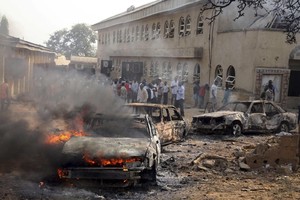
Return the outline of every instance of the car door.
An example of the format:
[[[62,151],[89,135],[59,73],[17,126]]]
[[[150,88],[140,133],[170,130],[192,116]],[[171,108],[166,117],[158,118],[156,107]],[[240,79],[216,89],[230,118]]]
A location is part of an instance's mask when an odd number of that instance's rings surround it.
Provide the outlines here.
[[[161,109],[162,116],[162,120],[161,122],[156,124],[156,126],[158,129],[160,135],[160,139],[163,146],[164,145],[174,141],[174,130],[173,126],[174,126],[169,112],[168,109],[164,108]]]
[[[262,131],[266,129],[266,116],[264,110],[263,103],[261,102],[254,102],[254,103],[250,105],[249,112],[248,129],[250,131]]]
[[[183,118],[180,114],[175,107],[169,107],[168,110],[170,114],[172,122],[172,126],[174,135],[173,136],[176,141],[180,140],[184,137],[186,126],[187,126]]]
[[[266,117],[266,129],[269,130],[276,130],[280,124],[282,120],[282,115],[281,113],[276,106],[272,105],[274,104],[270,102],[266,102],[264,105]]]

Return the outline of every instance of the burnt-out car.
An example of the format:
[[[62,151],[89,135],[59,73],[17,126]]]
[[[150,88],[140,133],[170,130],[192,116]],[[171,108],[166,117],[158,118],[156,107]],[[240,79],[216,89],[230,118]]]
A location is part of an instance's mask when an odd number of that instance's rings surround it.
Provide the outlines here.
[[[152,119],[158,131],[159,136],[160,140],[162,146],[172,143],[182,141],[188,133],[189,129],[189,124],[187,120],[182,116],[175,106],[171,105],[156,104],[148,103],[129,103],[125,105],[130,108],[132,112],[137,114],[141,113],[144,114],[148,114]]]
[[[62,152],[62,164],[58,171],[59,177],[63,179],[84,180],[97,180],[105,185],[126,186],[130,184],[135,184],[141,181],[145,181],[156,182],[156,171],[160,161],[161,148],[159,139],[157,135],[157,131],[151,119],[148,115],[110,116],[100,114],[96,114],[87,125],[86,135],[82,137],[73,137],[64,144]]]
[[[252,101],[239,101],[231,102],[222,107],[215,112],[201,114],[199,115],[193,116],[192,123],[192,128],[194,132],[204,132],[202,133],[216,132],[229,133],[234,135],[238,135],[244,132],[256,132],[260,133],[283,132],[288,132],[291,130],[296,128],[297,119],[294,113],[287,112],[275,103],[271,101],[257,100]]]

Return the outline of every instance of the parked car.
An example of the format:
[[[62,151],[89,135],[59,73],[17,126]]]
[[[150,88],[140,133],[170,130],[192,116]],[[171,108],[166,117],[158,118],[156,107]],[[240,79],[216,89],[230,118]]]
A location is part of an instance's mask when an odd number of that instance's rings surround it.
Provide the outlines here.
[[[112,183],[119,186],[125,186],[138,183],[139,180],[146,181],[156,181],[156,171],[160,161],[161,147],[155,126],[151,119],[148,115],[122,116],[109,116],[100,114],[96,114],[87,125],[86,136],[80,137],[73,137],[64,144],[62,151],[62,161],[61,168],[58,170],[58,174],[61,179],[86,180],[102,180],[100,182],[108,185]]]
[[[252,101],[239,101],[231,102],[222,107],[216,112],[206,113],[194,116],[192,120],[192,130],[195,132],[218,132],[229,133],[235,135],[239,135],[245,132],[288,132],[291,130],[296,128],[297,120],[296,114],[286,111],[272,101],[256,100]]]
[[[148,114],[152,119],[158,131],[159,136],[162,146],[175,142],[181,141],[188,133],[190,127],[188,122],[180,113],[175,106],[171,105],[156,104],[148,103],[129,103],[125,105],[132,108],[132,112],[137,114],[141,113],[144,114]]]

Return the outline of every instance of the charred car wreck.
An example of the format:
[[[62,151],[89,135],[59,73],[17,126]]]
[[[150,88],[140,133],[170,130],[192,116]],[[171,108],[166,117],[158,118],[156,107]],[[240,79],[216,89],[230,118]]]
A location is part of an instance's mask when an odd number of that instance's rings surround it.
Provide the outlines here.
[[[194,132],[216,132],[229,133],[234,135],[238,135],[244,132],[259,132],[263,133],[272,132],[288,132],[296,128],[297,119],[294,113],[287,112],[273,102],[269,101],[259,100],[255,100],[253,101],[239,101],[231,102],[224,106],[219,109],[218,111],[210,113],[206,113],[199,115],[193,117],[192,124],[192,128]]]
[[[133,113],[140,114],[148,114],[152,119],[158,131],[160,141],[162,146],[183,140],[188,133],[189,129],[189,124],[185,118],[181,116],[175,106],[171,105],[154,104],[148,103],[129,103],[125,105],[130,108]]]
[[[62,151],[63,157],[61,168],[58,169],[58,174],[61,179],[99,180],[104,185],[108,185],[125,186],[135,184],[142,180],[156,181],[156,170],[160,160],[160,143],[155,126],[148,115],[130,116],[107,116],[100,114],[96,114],[87,125],[87,135],[82,137],[73,137],[65,143]]]

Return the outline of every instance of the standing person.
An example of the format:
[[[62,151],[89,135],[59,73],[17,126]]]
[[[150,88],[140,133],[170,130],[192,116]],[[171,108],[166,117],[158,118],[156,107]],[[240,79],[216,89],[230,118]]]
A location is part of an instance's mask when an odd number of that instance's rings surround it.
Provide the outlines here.
[[[218,82],[215,80],[211,87],[210,94],[210,101],[212,106],[211,107],[210,112],[214,112],[216,110],[217,104],[217,86]]]
[[[148,97],[148,93],[146,89],[146,88],[142,82],[139,87],[139,89],[137,97],[137,101],[143,103],[147,103]]]
[[[226,105],[228,103],[231,93],[231,89],[229,88],[229,84],[230,83],[226,82],[225,87],[223,100],[222,101],[223,105]]]
[[[274,101],[275,99],[275,88],[273,84],[273,81],[271,80],[269,80],[267,85],[265,86],[264,91],[265,95],[265,99],[269,101]]]
[[[204,105],[204,97],[205,99],[206,91],[210,90],[209,89],[209,85],[207,84],[206,84],[205,85],[200,87],[199,92],[199,108],[202,109]]]
[[[6,110],[8,107],[10,102],[9,101],[9,86],[7,82],[7,79],[5,78],[3,83],[0,86],[0,96],[1,106],[1,110]],[[5,104],[7,104],[6,106],[5,108]]]
[[[169,86],[167,85],[167,81],[165,81],[163,87],[162,91],[163,95],[163,104],[167,105],[168,104],[168,100]]]
[[[127,98],[128,94],[127,90],[125,86],[125,82],[122,82],[121,84],[120,93],[120,97],[126,102],[127,102]]]
[[[183,85],[183,83],[181,80],[179,83],[177,92],[176,97],[176,107],[180,109],[180,113],[183,117],[184,115],[184,103],[185,93],[185,89]]]
[[[137,96],[139,88],[139,85],[137,81],[135,79],[132,83],[131,89],[132,91],[132,102],[136,102],[137,100]]]
[[[175,105],[176,98],[178,86],[178,78],[177,75],[171,83],[171,90],[172,94],[171,99],[171,104],[174,105]]]
[[[197,107],[198,106],[199,98],[199,92],[200,88],[199,81],[195,81],[194,83],[193,90],[194,107]]]
[[[157,82],[157,103],[160,104],[162,103],[163,87],[163,83],[160,77],[159,79],[158,77]]]

